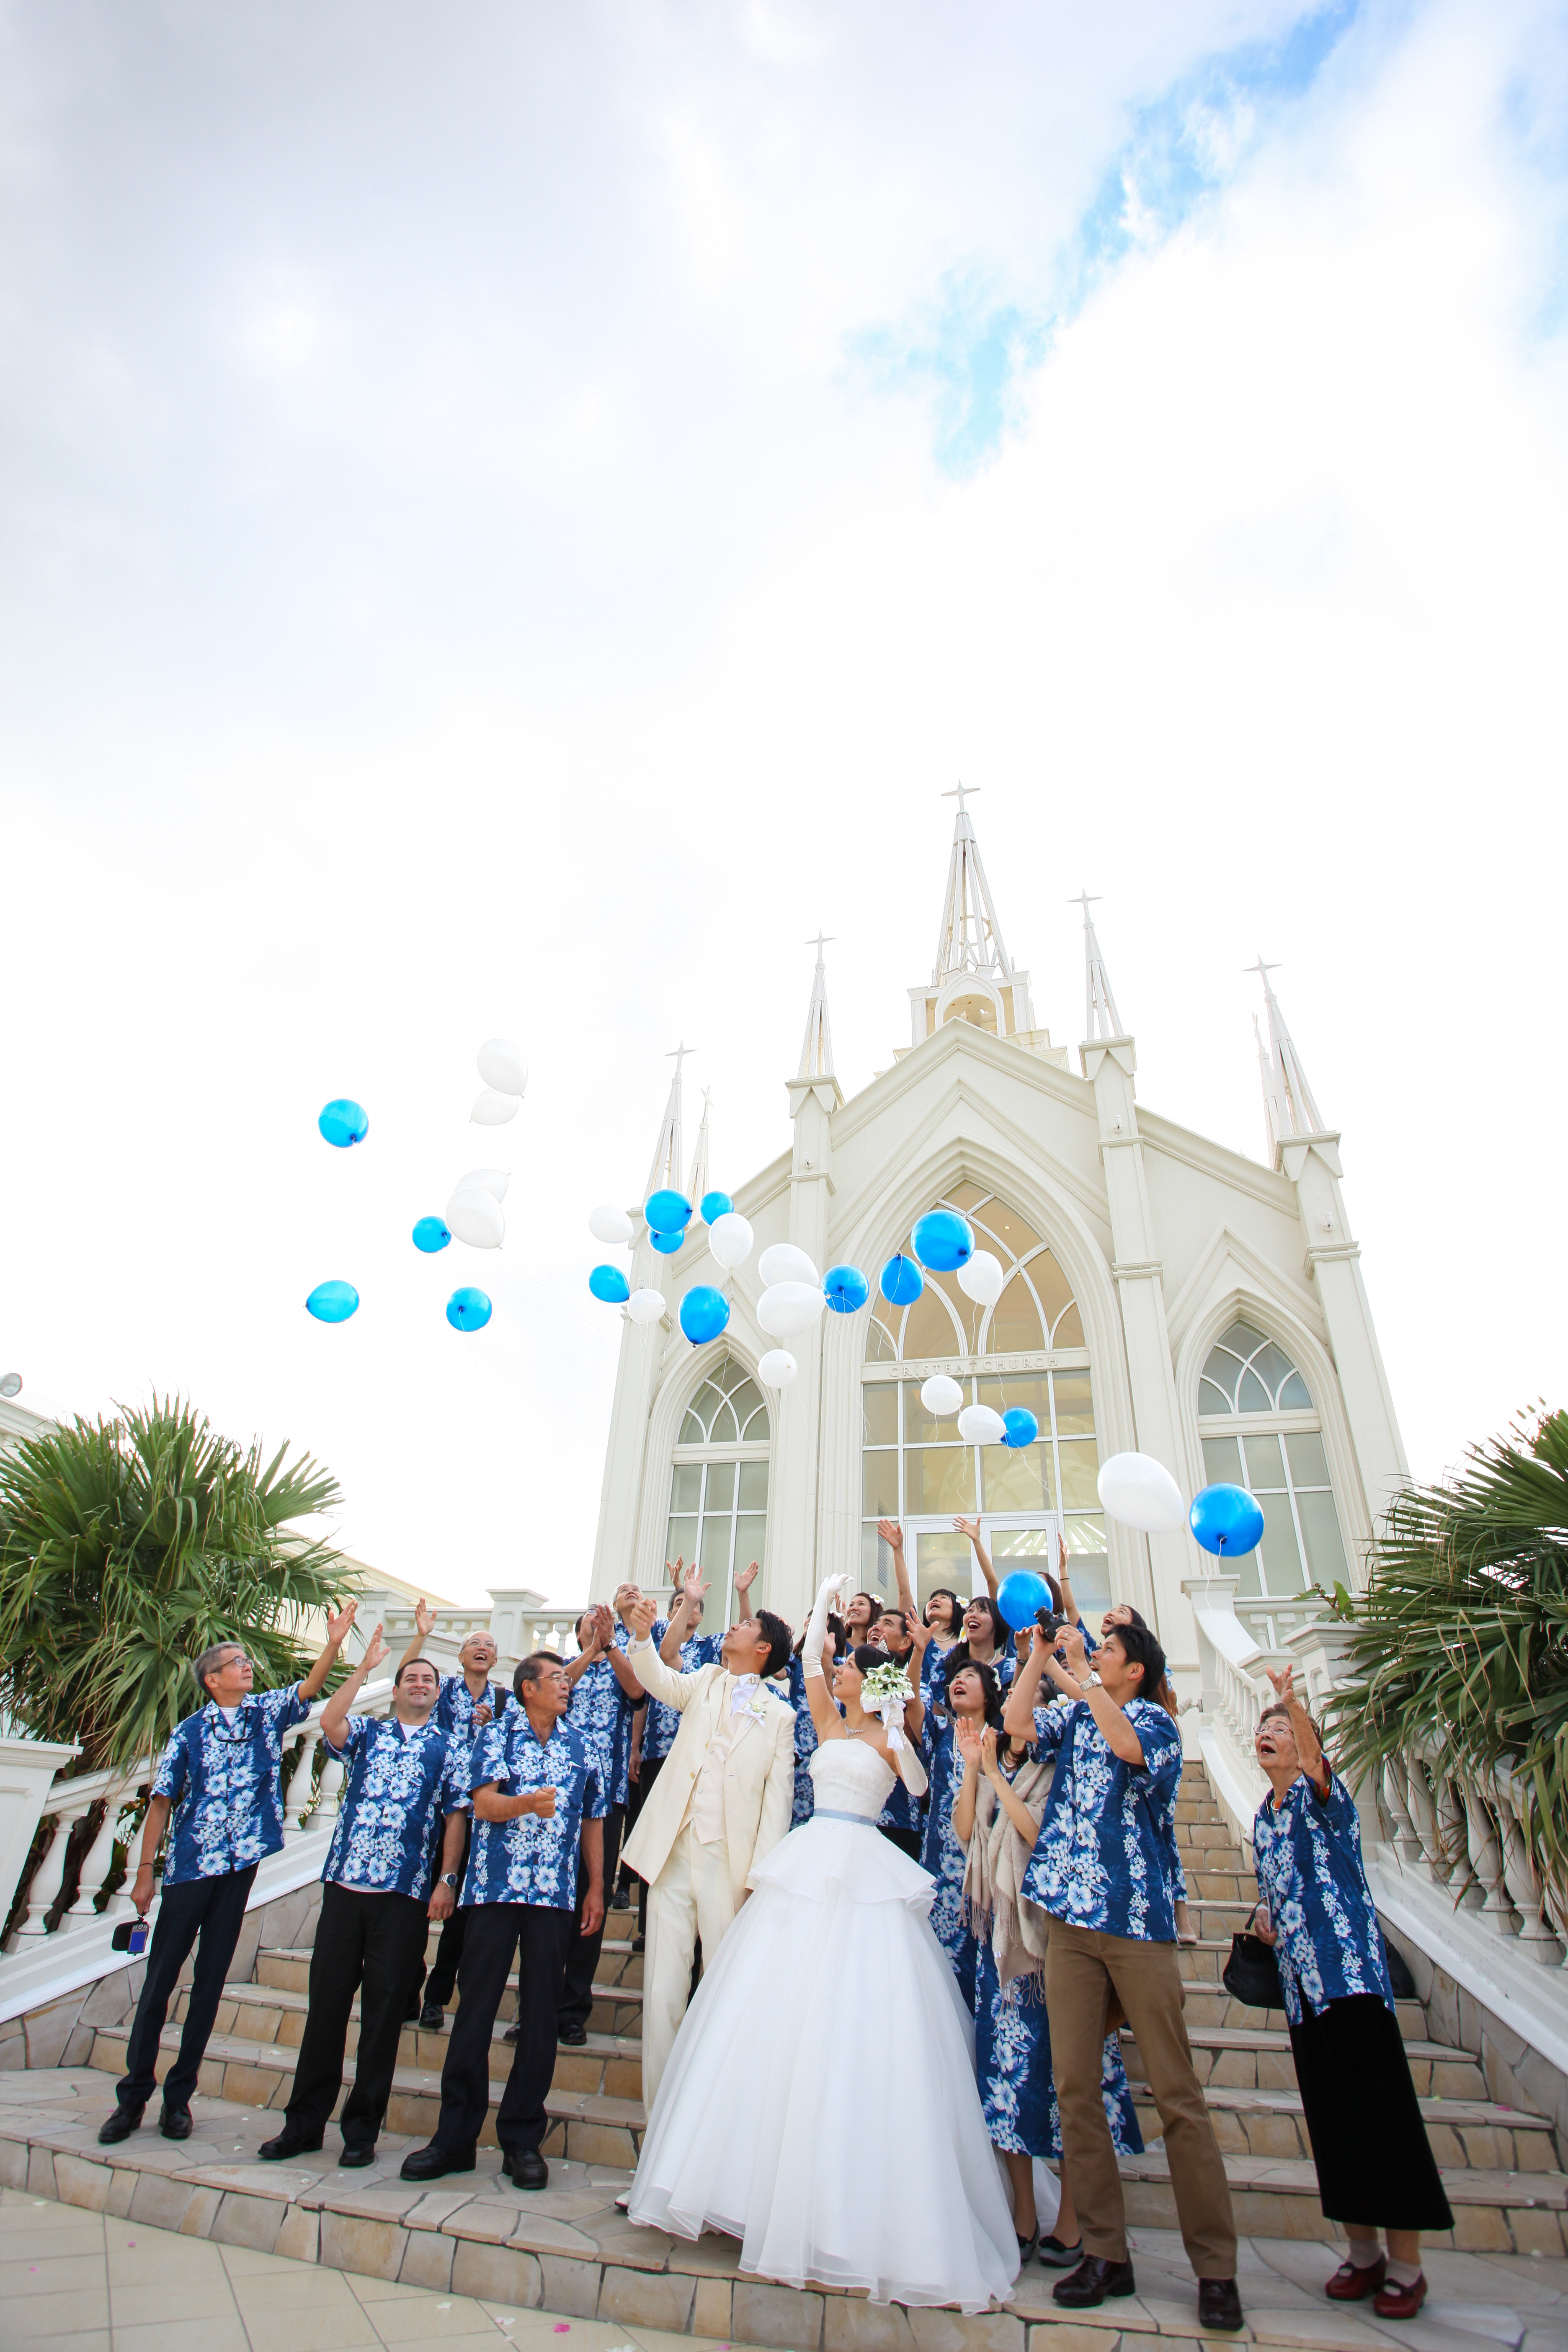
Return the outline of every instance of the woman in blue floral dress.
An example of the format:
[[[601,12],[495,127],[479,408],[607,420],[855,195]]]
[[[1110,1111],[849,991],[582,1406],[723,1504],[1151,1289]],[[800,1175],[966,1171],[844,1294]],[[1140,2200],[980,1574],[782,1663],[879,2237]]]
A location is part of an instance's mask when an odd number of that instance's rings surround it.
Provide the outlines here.
[[[1026,1913],[1017,1897],[1045,1811],[1053,1766],[981,1721],[962,1718],[955,1738],[963,1772],[953,1807],[953,1833],[966,1851],[963,1898],[976,1946],[975,2009],[977,2073],[987,2128],[1013,2184],[1015,2225],[1022,2260],[1033,2254],[1038,2225],[1032,2169],[1035,2159],[1058,2159],[1060,2201],[1052,2232],[1038,2236],[1039,2259],[1049,2267],[1070,2268],[1082,2258],[1078,2220],[1065,2168],[1044,1987],[1045,1940],[1037,1914]],[[1143,2146],[1116,2033],[1105,2040],[1100,2089],[1113,2145],[1119,2154],[1139,2154]]]
[[[955,1652],[937,1705],[925,1707],[919,1735],[929,1783],[921,1864],[937,1883],[930,1917],[931,1927],[946,1951],[966,2005],[973,2012],[975,1996],[976,1942],[968,1924],[963,1892],[966,1854],[953,1830],[952,1809],[963,1778],[963,1761],[955,1744],[955,1726],[966,1722],[1000,1727],[1001,1689],[990,1666],[971,1664],[961,1651]],[[930,1631],[916,1620],[911,1626],[912,1639],[923,1654],[931,1640]]]

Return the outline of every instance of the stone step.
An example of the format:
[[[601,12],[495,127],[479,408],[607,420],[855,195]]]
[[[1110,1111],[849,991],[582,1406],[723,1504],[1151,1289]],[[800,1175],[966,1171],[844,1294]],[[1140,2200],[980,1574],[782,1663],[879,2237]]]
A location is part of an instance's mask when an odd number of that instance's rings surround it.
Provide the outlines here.
[[[1295,2090],[1297,2086],[1289,2038],[1283,2028],[1188,2024],[1188,2035],[1200,2084],[1227,2089]],[[1478,2060],[1447,2045],[1425,2040],[1406,2040],[1405,2046],[1416,2096],[1485,2100],[1489,2095]],[[1131,2032],[1124,2027],[1121,2037],[1128,2076],[1139,2084],[1145,2080],[1142,2059]]]
[[[1425,2098],[1419,2101],[1434,2154],[1441,2168],[1550,2173],[1561,2169],[1560,2154],[1551,2119],[1482,2099]],[[1232,2090],[1210,2082],[1205,2096],[1220,2147],[1226,2153],[1275,2158],[1310,2159],[1300,2092],[1281,2089]],[[1140,2083],[1134,2089],[1134,2102],[1145,2142],[1157,2140],[1163,2128],[1148,2088]]]
[[[643,1973],[643,1955],[631,1953],[629,1941],[613,1943],[605,1938],[595,1983],[619,1997],[640,2002]],[[258,1985],[303,1993],[308,1990],[310,1947],[266,1948],[258,1954],[254,1979]],[[516,1984],[517,1973],[513,1969],[508,1983]]]
[[[1257,2009],[1236,2000],[1217,1980],[1208,1986],[1188,1979],[1184,1995],[1184,2011],[1189,2032],[1195,2025],[1260,2027],[1284,2025],[1284,2011]],[[1395,2003],[1401,2034],[1407,2042],[1423,2041],[1426,2035],[1426,2021],[1423,2004],[1412,1999]]]
[[[546,2111],[552,2119],[543,2151],[592,2165],[635,2167],[646,2122],[641,2099],[554,2086],[546,2097]],[[286,2105],[294,2070],[296,2049],[286,2043],[255,2042],[215,2032],[208,2043],[197,2087],[204,2095],[251,2110],[279,2110]],[[440,2110],[440,2069],[399,2065],[395,2073],[384,2130],[420,2145],[433,2137]],[[127,2033],[100,2029],[96,2034],[89,2065],[97,2073],[123,2074]],[[489,2112],[479,2136],[481,2147],[495,2146],[495,2115],[505,2088],[506,2050],[497,2042],[501,2078],[489,2082]],[[179,2047],[180,2029],[171,2023],[161,2037],[160,2049],[171,2058]],[[565,2053],[581,2064],[587,2053]]]

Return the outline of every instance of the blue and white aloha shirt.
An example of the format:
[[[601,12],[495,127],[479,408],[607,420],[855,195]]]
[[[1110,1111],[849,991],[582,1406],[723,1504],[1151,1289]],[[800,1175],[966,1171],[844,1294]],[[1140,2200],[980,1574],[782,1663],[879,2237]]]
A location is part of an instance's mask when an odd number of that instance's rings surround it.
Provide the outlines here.
[[[879,1830],[887,1828],[921,1833],[923,1822],[921,1801],[911,1794],[901,1776],[898,1775],[876,1824]],[[903,1664],[907,1661],[895,1661]]]
[[[652,1703],[645,1697],[635,1702],[618,1686],[620,1705],[612,1760],[613,1775],[607,1789],[607,1803],[625,1807],[628,1806],[630,1790],[629,1768],[634,1715],[639,1706],[647,1709]],[[636,1637],[623,1621],[616,1620],[614,1637],[616,1646],[626,1653]],[[656,1653],[668,1629],[668,1620],[656,1619],[648,1636]],[[645,1742],[647,1719],[645,1713]]]
[[[557,1791],[554,1814],[549,1819],[531,1813],[497,1823],[474,1818],[468,1865],[459,1903],[465,1906],[510,1902],[575,1911],[582,1822],[603,1819],[608,1811],[596,1750],[564,1719],[556,1721],[548,1738],[541,1741],[522,1707],[516,1707],[503,1721],[479,1733],[467,1772],[470,1792],[492,1781],[505,1797],[551,1786]]]
[[[616,1675],[615,1669],[607,1656],[601,1656],[586,1666],[573,1685],[567,1722],[577,1732],[595,1759],[600,1787],[608,1794],[615,1790],[622,1749],[624,1719],[629,1756],[629,1730],[633,1709]]]
[[[1259,1808],[1254,1822],[1255,1872],[1260,1895],[1268,1905],[1288,2018],[1293,2025],[1302,2022],[1303,2000],[1318,2014],[1332,2000],[1360,1994],[1376,1995],[1393,2011],[1395,2006],[1371,1894],[1364,1874],[1359,1817],[1346,1785],[1331,1771],[1327,1797],[1321,1797],[1303,1774],[1291,1786],[1277,1808],[1269,1798]]]
[[[921,1862],[937,1885],[930,1916],[931,1925],[948,1957],[966,2005],[973,2013],[976,1975],[976,1939],[968,1923],[963,1889],[967,1853],[952,1827],[953,1804],[963,1784],[964,1762],[956,1747],[952,1724],[936,1719],[928,1709],[921,1730],[921,1750],[930,1782]]]
[[[670,1752],[680,1721],[679,1712],[649,1695],[647,1706],[641,1752],[644,1763],[659,1759]],[[676,1671],[689,1674],[721,1662],[721,1635],[695,1633],[679,1645]],[[657,1649],[668,1630],[668,1622],[662,1626],[656,1621],[652,1637]]]
[[[235,1712],[232,1726],[215,1701],[177,1725],[160,1761],[150,1793],[173,1800],[163,1886],[224,1875],[248,1867],[284,1843],[280,1761],[289,1733],[310,1713],[297,1683],[273,1691],[250,1694]]]
[[[358,1891],[400,1894],[424,1902],[429,1898],[447,1815],[471,1810],[468,1774],[468,1744],[451,1738],[433,1716],[422,1726],[405,1727],[395,1719],[350,1713],[341,1744],[330,1751],[349,1760],[341,1810],[322,1879]]]
[[[984,2114],[992,2144],[1000,2150],[1039,2158],[1060,2158],[1062,2146],[1046,2000],[1039,1975],[1026,1975],[1002,1989],[992,1946],[988,1938],[978,1949],[975,1994],[975,2058]],[[1117,2033],[1107,2034],[1102,2053],[1101,2096],[1114,2147],[1121,2155],[1140,2154],[1143,2146]]]
[[[1158,1702],[1133,1697],[1123,1709],[1138,1737],[1144,1761],[1134,1767],[1115,1756],[1085,1700],[1036,1710],[1037,1752],[1048,1757],[1066,1751],[1066,1762],[1054,1776],[1038,1839],[1022,1881],[1022,1895],[1052,1916],[1087,1929],[1146,1940],[1173,1942],[1175,1927],[1162,1816],[1179,1784],[1183,1764],[1178,1726]]]
[[[469,1691],[465,1676],[460,1672],[454,1675],[441,1675],[434,1721],[444,1730],[452,1735],[457,1747],[470,1745],[479,1727],[473,1721],[476,1707],[487,1704],[491,1707],[493,1721],[500,1721],[509,1711],[516,1709],[518,1703],[509,1685],[489,1682],[478,1698]]]
[[[795,1777],[791,1827],[799,1827],[813,1818],[815,1805],[815,1791],[809,1763],[818,1746],[818,1737],[806,1696],[803,1664],[799,1655],[793,1653],[787,1664],[787,1696],[795,1713]]]

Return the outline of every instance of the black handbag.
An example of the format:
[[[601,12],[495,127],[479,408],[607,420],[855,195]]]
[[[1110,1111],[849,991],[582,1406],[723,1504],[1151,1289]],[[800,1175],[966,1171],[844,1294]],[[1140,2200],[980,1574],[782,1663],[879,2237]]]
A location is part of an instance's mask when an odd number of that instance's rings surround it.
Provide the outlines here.
[[[1222,1972],[1221,1981],[1232,1998],[1247,2006],[1261,2009],[1284,2009],[1285,2001],[1275,1949],[1249,1932],[1256,1912],[1256,1906],[1244,1929],[1232,1935],[1230,1956]]]

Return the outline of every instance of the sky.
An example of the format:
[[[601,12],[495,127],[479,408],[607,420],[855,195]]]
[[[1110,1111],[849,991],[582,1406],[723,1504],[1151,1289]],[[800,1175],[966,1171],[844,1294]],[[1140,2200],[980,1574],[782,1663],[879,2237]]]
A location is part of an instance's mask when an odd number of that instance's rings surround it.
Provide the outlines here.
[[[738,1183],[781,1151],[820,926],[840,1083],[853,1094],[907,1037],[907,989],[930,976],[958,779],[964,779],[1008,944],[1058,1044],[1083,1025],[1079,889],[1089,887],[1147,1107],[1261,1159],[1250,965],[1263,952],[1324,1116],[1342,1131],[1346,1201],[1414,1473],[1431,1478],[1532,1402],[1568,1391],[1560,1181],[1568,1123],[1551,1058],[1560,944],[1568,425],[1568,16],[1536,0],[1151,0],[949,9],[924,0],[406,4],[408,0],[0,0],[0,870],[4,906],[0,1353],[36,1407],[89,1414],[177,1390],[233,1436],[307,1450],[341,1481],[340,1539],[362,1559],[458,1600],[519,1584],[563,1600],[586,1591],[620,1323],[586,1297],[588,1206],[637,1196],[683,1038],[689,1141],[710,1087],[714,1181]],[[442,1317],[462,1249],[418,1259],[406,1234],[476,1164],[512,1172],[489,1328],[461,1336]],[[518,1038],[532,1072],[519,1118],[489,1134],[467,1122],[482,1038]],[[315,1113],[346,1093],[371,1115],[363,1148],[331,1152]],[[328,1329],[300,1302],[326,1276],[357,1283],[360,1314]]]

